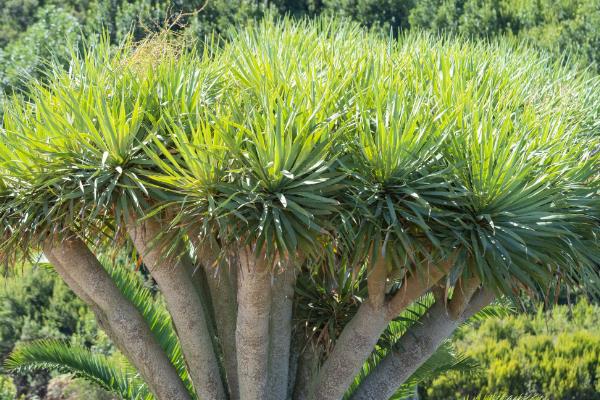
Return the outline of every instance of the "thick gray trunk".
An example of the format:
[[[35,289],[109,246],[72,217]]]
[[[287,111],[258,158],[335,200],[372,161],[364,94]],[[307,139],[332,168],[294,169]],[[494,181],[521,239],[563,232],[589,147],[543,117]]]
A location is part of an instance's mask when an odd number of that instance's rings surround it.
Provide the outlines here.
[[[165,256],[156,242],[162,229],[159,223],[153,220],[144,220],[141,224],[129,223],[127,227],[128,233],[164,297],[167,308],[172,318],[192,382],[197,393],[202,399],[209,400],[213,399],[218,400],[225,399],[225,393],[210,333],[208,320],[204,307],[188,272],[191,267],[182,264],[186,258],[177,258],[170,256]]]
[[[268,361],[269,339],[269,318],[271,302],[271,275],[264,256],[254,254],[251,248],[245,248],[240,250],[240,271],[238,271],[238,309],[236,329],[236,337],[240,398],[244,400],[263,400],[267,398],[268,388]]]
[[[350,398],[354,400],[388,400],[411,375],[432,356],[442,343],[468,318],[492,301],[493,295],[481,290],[475,296],[462,315],[455,320],[447,314],[446,306],[443,301],[436,302],[422,319],[405,333],[396,345],[396,349],[390,352],[365,379]]]
[[[115,342],[116,338],[113,339],[115,336],[111,328],[108,324],[106,316],[95,301],[89,296],[87,294],[68,272],[68,269],[63,266],[50,250],[51,245],[44,254],[53,266],[55,270],[67,285],[75,294],[78,297],[84,301],[93,312],[100,328]],[[128,356],[127,349],[119,347],[119,349],[124,355]]]
[[[229,263],[233,265],[223,265],[217,266],[217,260],[211,248],[200,243],[196,240],[195,246],[197,250],[198,261],[203,265],[210,293],[219,342],[223,356],[223,365],[225,371],[230,400],[239,400],[239,386],[237,369],[236,334],[237,304],[236,281],[236,270],[238,266],[235,262]]]
[[[284,265],[284,270],[274,276],[274,282],[272,291],[273,295],[271,308],[270,331],[269,368],[268,376],[269,382],[269,399],[274,400],[283,400],[287,398],[288,385],[290,362],[290,351],[292,335],[292,319],[293,301],[296,277],[296,270],[294,264],[289,262]]]
[[[108,333],[119,348],[127,349],[124,352],[140,373],[157,399],[162,400],[180,399],[189,400],[190,396],[176,371],[150,330],[146,322],[133,304],[128,301],[113,282],[108,274],[96,258],[82,241],[74,235],[59,242],[45,246],[44,251],[50,261],[54,263],[59,272],[63,271],[69,282],[75,283],[74,290],[81,292],[84,300],[90,301],[93,309],[97,309],[106,320],[106,324],[110,327]]]
[[[382,333],[389,323],[385,313],[381,310],[374,310],[368,302],[364,302],[360,307],[357,313],[345,327],[336,342],[334,349],[325,362],[319,372],[315,389],[314,398],[321,400],[340,400],[351,384],[354,378],[359,372],[364,362],[369,356]]]
[[[322,367],[317,378],[314,398],[320,400],[337,400],[341,399],[373,350],[380,336],[388,325],[390,321],[397,317],[405,308],[425,293],[446,274],[451,267],[451,262],[446,262],[438,266],[428,266],[429,270],[425,277],[416,274],[406,277],[403,284],[395,294],[389,300],[385,300],[385,276],[381,271],[386,271],[385,264],[376,265],[367,279],[373,282],[368,281],[369,297],[360,307],[357,313],[344,329],[335,344],[333,351]]]
[[[319,369],[320,353],[319,347],[315,344],[311,343],[307,343],[305,347],[299,350],[301,351],[299,358],[292,395],[292,400],[307,400],[311,398],[314,391],[314,379],[317,374]]]

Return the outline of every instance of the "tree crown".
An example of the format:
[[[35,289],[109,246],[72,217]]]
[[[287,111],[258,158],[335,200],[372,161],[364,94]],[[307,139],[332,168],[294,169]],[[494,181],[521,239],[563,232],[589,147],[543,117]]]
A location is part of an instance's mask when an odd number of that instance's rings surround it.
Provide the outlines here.
[[[4,254],[27,250],[68,227],[89,238],[118,236],[121,222],[132,213],[167,216],[165,230],[213,238],[222,246],[252,245],[272,256],[333,255],[359,266],[366,257],[386,257],[395,268],[425,273],[425,265],[446,258],[454,262],[449,285],[462,275],[476,274],[485,284],[510,294],[520,286],[542,293],[557,279],[572,285],[598,286],[599,138],[591,116],[598,110],[600,81],[583,72],[564,67],[527,48],[411,34],[392,41],[348,23],[323,19],[316,22],[264,21],[233,33],[225,44],[204,43],[202,50],[188,50],[164,34],[142,43],[128,42],[115,49],[103,41],[74,56],[68,70],[53,68],[48,84],[32,84],[29,102],[14,101],[7,105],[0,140],[2,218],[5,238]]]

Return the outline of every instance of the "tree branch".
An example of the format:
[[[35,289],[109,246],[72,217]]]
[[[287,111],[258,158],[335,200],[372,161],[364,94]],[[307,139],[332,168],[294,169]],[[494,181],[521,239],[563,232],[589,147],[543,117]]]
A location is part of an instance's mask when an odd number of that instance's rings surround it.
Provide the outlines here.
[[[179,259],[163,254],[157,243],[159,236],[164,230],[158,221],[153,219],[147,219],[138,224],[132,217],[132,221],[127,223],[127,230],[134,244],[158,285],[160,290],[163,295],[181,344],[182,352],[187,363],[190,376],[197,394],[204,399],[225,399],[225,393],[220,374],[218,362],[214,350],[205,309],[197,294],[196,289],[188,273],[189,268],[182,264],[188,259],[183,257]]]
[[[480,285],[480,281],[477,275],[466,279],[460,278],[456,285],[451,299],[448,304],[447,314],[452,319],[459,319],[468,305],[471,298]]]
[[[391,320],[397,316],[413,302],[425,293],[436,284],[449,272],[453,265],[452,261],[446,261],[437,266],[432,266],[428,262],[428,271],[424,275],[414,271],[410,276],[406,277],[404,283],[387,303],[387,311],[388,319]]]
[[[217,266],[219,262],[214,251],[209,244],[201,242],[196,238],[192,238],[198,259],[204,268],[211,299],[220,345],[223,355],[223,360],[230,400],[239,400],[239,386],[237,368],[236,338],[237,300],[235,273],[239,265],[225,265]]]
[[[453,319],[449,317],[446,311],[446,306],[443,301],[437,301],[420,321],[411,327],[400,339],[396,344],[396,350],[392,350],[368,375],[351,397],[352,400],[388,400],[411,375],[432,356],[441,344],[465,321],[492,301],[495,296],[490,291],[481,289],[475,294],[462,314],[457,318]]]
[[[290,351],[292,335],[292,316],[294,292],[297,273],[296,264],[291,260],[282,261],[283,266],[283,270],[274,276],[274,282],[272,290],[271,314],[270,319],[270,334],[269,367],[268,377],[269,381],[269,399],[278,400],[287,398],[288,385],[290,362]]]
[[[428,278],[424,279],[416,273],[405,279],[404,283],[397,293],[379,309],[375,309],[372,302],[366,301],[361,304],[357,313],[345,327],[336,342],[333,350],[323,365],[317,378],[315,397],[320,400],[336,400],[341,399],[371,353],[379,338],[390,322],[415,300],[424,294],[450,270],[452,263],[448,261],[439,267],[429,267]]]
[[[73,234],[59,243],[47,243],[44,248],[44,253],[53,264],[61,276],[66,277],[67,284],[71,283],[74,291],[80,294],[85,301],[104,318],[108,327],[107,333],[130,360],[140,373],[157,399],[164,400],[176,399],[189,400],[190,396],[176,371],[150,330],[142,316],[132,303],[128,301],[117,287],[101,264],[83,242]]]
[[[386,281],[388,273],[385,258],[379,250],[379,253],[372,256],[376,258],[374,262],[367,272],[367,283],[368,297],[367,301],[371,303],[372,308],[377,310],[384,306],[386,291]]]
[[[240,250],[240,271],[238,271],[238,310],[236,328],[236,337],[240,398],[246,400],[262,400],[267,398],[268,386],[269,323],[271,303],[271,275],[264,255],[255,255],[252,248],[246,247]]]

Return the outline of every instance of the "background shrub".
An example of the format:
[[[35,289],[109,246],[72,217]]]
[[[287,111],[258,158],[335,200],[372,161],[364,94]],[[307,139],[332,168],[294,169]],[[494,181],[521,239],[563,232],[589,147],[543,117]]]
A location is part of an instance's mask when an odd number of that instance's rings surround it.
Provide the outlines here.
[[[423,399],[438,400],[470,396],[494,394],[516,395],[521,394],[538,394],[550,400],[591,400],[600,399],[600,307],[581,301],[571,309],[567,306],[559,306],[549,312],[540,311],[533,316],[523,315],[512,316],[502,319],[487,319],[478,326],[461,329],[454,340],[457,349],[478,361],[482,367],[481,373],[474,376],[452,371],[434,379],[427,388],[422,388]]]
[[[44,338],[62,340],[92,348],[106,354],[113,353],[112,345],[104,333],[98,329],[93,313],[70,290],[54,272],[42,266],[27,266],[15,272],[13,276],[0,278],[0,367],[10,351],[20,342]],[[14,376],[14,386],[6,376],[0,375],[0,400],[15,399],[15,395],[31,398],[46,396],[47,385],[52,376],[49,372],[34,373]]]

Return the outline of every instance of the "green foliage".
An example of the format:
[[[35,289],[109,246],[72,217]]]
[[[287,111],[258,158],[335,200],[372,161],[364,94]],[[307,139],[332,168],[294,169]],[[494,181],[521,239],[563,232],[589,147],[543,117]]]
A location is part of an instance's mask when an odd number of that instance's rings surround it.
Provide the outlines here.
[[[22,344],[16,347],[5,362],[5,366],[8,371],[22,373],[44,369],[53,369],[63,373],[70,373],[95,383],[106,390],[114,393],[125,399],[144,399],[147,395],[142,384],[137,383],[130,366],[129,368],[123,360],[116,362],[103,355],[96,354],[83,347],[66,344],[60,341],[41,340]]]
[[[64,65],[70,57],[69,43],[75,42],[79,35],[80,25],[75,17],[64,9],[53,6],[47,6],[38,10],[35,17],[36,21],[0,50],[0,86],[8,91],[15,90],[20,90],[24,88],[28,80],[41,76],[40,71],[47,67],[49,61],[53,59]]]
[[[421,1],[365,0],[286,1],[282,0],[264,2],[220,0],[216,1],[140,0],[131,1],[115,0],[61,1],[53,0],[7,0],[0,7],[0,87],[7,91],[24,88],[23,80],[29,77],[41,77],[40,70],[50,56],[66,61],[66,43],[80,40],[81,32],[89,41],[104,29],[108,31],[112,43],[119,43],[131,33],[138,40],[153,32],[169,26],[175,30],[183,30],[193,37],[203,38],[214,33],[224,34],[232,28],[263,17],[266,13],[289,14],[297,17],[323,15],[343,16],[375,29],[396,35],[399,30],[413,29],[449,32],[477,38],[491,38],[508,35],[548,51],[559,59],[566,53],[586,64],[595,63],[600,69],[600,34],[597,28],[600,24],[600,0],[557,1],[547,0],[425,0]]]
[[[600,308],[582,301],[569,310],[568,306],[559,306],[549,312],[539,312],[533,316],[522,315],[487,320],[471,329],[463,329],[456,337],[454,344],[458,349],[479,362],[482,367],[482,374],[468,376],[455,372],[444,374],[434,379],[423,393],[425,399],[442,399],[499,393],[508,395],[525,394],[540,395],[549,400],[600,399],[600,330]]]
[[[447,31],[478,38],[486,37],[490,38],[499,35],[509,35],[548,51],[560,58],[563,54],[570,54],[587,64],[594,63],[599,67],[600,55],[600,34],[597,28],[600,24],[600,2],[596,0],[556,1],[549,0],[535,1],[507,0],[428,0],[416,2],[409,18],[411,28],[421,28]]]
[[[12,271],[6,277],[0,278],[0,361],[4,359],[15,346],[28,341],[40,339],[51,339],[69,341],[74,344],[92,348],[99,352],[109,354],[113,351],[112,346],[104,334],[98,329],[94,316],[87,308],[52,271],[41,264],[32,266],[28,265]],[[48,373],[42,371],[38,373],[18,374],[14,375],[16,385],[20,392],[27,395],[34,395],[43,391],[50,377]]]
[[[522,285],[543,296],[559,274],[564,284],[597,290],[598,230],[598,155],[590,151],[598,146],[598,136],[589,136],[588,115],[598,105],[598,78],[552,63],[530,50],[411,35],[398,42],[361,31],[356,25],[331,21],[274,23],[266,21],[236,33],[223,48],[206,48],[201,54],[181,48],[176,41],[162,35],[135,48],[128,42],[116,51],[105,40],[72,61],[69,72],[57,67],[49,74],[49,86],[35,85],[30,90],[31,102],[12,101],[5,116],[0,153],[6,197],[0,209],[11,232],[4,244],[4,253],[27,252],[57,227],[70,227],[86,235],[107,234],[133,211],[150,215],[177,209],[176,228],[202,227],[200,235],[217,237],[224,247],[255,243],[269,255],[302,253],[321,257],[332,251],[347,257],[351,267],[359,265],[376,247],[398,267],[400,276],[407,270],[424,273],[423,260],[454,255],[458,259],[448,284],[469,269],[486,283],[511,296]]]
[[[0,375],[0,400],[14,400],[16,397],[16,390],[15,386],[10,378],[6,376]]]

